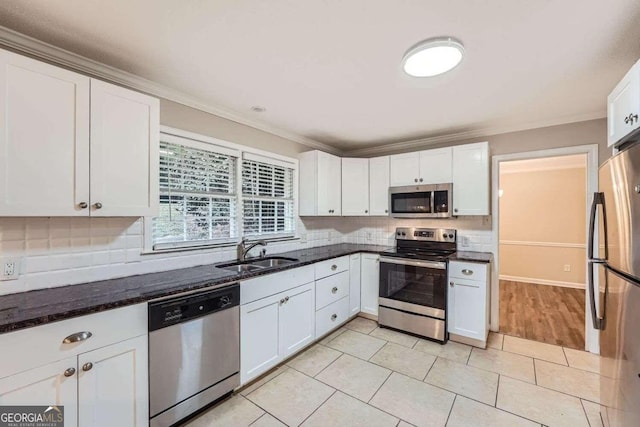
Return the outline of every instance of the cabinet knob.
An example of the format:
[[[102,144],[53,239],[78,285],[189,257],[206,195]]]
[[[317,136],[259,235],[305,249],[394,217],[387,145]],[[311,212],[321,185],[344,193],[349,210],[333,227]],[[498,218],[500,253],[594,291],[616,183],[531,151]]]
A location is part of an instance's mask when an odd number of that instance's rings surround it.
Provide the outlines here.
[[[337,269],[337,264],[336,266],[335,264],[331,266],[331,270],[334,271]]]
[[[388,213],[388,209],[385,209],[385,213]]]
[[[420,177],[419,182],[423,182],[423,178],[421,178]]]
[[[417,183],[418,182],[418,178],[415,178],[414,181],[415,182]]]
[[[331,291],[333,294],[336,294],[338,290],[338,289],[337,287],[333,287]]]
[[[62,344],[69,344],[77,342],[84,341],[88,339],[92,336],[92,333],[88,331],[81,331],[83,332],[78,332],[70,335],[64,338],[62,342],[64,343]]]
[[[337,314],[333,314],[331,317],[331,320],[334,321],[337,319]]]
[[[454,282],[450,282],[449,284],[451,288],[452,287],[454,286]]]
[[[98,202],[93,205],[95,209],[100,209],[104,206],[99,202]]]
[[[289,296],[286,296],[284,299],[284,301],[286,304],[289,300],[290,299]]]
[[[456,208],[454,208],[454,212],[458,212],[458,209]]]
[[[83,371],[90,371],[93,367],[93,363],[89,362],[86,362],[82,367]]]
[[[368,210],[363,211],[366,213],[368,213]]]
[[[471,275],[473,274],[473,270],[467,269],[463,269],[462,272],[462,274],[467,275]]]
[[[70,377],[74,375],[76,371],[76,369],[72,367],[67,369],[64,372],[64,376],[66,377]]]
[[[78,204],[79,208],[84,209],[86,209],[88,206],[89,205],[85,202],[81,202]]]
[[[285,299],[284,298],[279,301],[280,305],[284,304],[285,303]]]

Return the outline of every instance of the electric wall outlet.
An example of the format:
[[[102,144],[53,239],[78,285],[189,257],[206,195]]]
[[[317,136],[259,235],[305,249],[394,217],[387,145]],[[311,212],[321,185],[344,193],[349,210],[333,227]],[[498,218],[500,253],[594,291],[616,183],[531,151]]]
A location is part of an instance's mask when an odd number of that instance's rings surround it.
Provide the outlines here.
[[[570,272],[571,270],[571,265],[567,264],[568,265],[564,265],[564,272]]]
[[[461,247],[466,248],[468,248],[470,245],[470,240],[468,236],[461,236]]]
[[[306,233],[302,233],[299,235],[300,241],[298,242],[303,243],[307,243],[307,235]]]
[[[20,258],[0,258],[0,280],[14,280],[18,278],[20,273]]]

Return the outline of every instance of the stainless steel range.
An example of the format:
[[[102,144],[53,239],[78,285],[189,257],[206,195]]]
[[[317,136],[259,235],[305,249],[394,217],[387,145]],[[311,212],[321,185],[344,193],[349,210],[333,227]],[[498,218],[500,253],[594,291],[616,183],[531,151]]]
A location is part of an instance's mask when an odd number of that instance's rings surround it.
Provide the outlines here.
[[[442,343],[446,342],[447,268],[447,258],[456,251],[456,229],[442,229],[399,227],[396,231],[396,248],[382,253],[380,259],[379,316],[378,320],[380,325],[416,334]]]

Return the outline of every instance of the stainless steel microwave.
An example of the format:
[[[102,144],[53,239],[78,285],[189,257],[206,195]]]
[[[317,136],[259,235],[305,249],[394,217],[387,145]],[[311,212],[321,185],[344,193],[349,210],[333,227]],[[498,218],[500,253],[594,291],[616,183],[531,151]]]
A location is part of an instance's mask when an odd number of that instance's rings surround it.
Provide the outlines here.
[[[444,184],[416,185],[394,187],[390,187],[389,192],[389,202],[390,206],[389,210],[392,217],[405,218],[446,218],[452,216],[452,183]]]

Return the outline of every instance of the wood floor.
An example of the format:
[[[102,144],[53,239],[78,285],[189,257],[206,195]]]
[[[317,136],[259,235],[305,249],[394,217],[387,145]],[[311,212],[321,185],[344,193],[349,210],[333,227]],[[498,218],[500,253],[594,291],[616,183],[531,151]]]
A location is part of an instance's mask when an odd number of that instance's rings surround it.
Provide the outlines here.
[[[585,322],[585,290],[578,289],[500,280],[500,332],[510,335],[546,343],[584,350],[585,340],[584,336]]]

